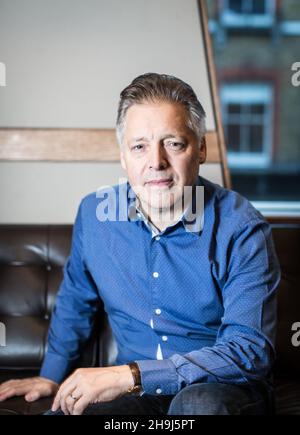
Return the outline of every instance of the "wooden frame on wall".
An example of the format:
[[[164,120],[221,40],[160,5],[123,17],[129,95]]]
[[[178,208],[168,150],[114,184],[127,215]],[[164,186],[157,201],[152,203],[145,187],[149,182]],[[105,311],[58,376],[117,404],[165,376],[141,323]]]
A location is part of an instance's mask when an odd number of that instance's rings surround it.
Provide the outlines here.
[[[216,130],[216,138],[219,157],[219,162],[221,165],[222,173],[225,187],[231,188],[232,184],[227,160],[225,139],[221,113],[221,107],[218,92],[216,71],[210,34],[208,24],[208,15],[206,3],[206,0],[197,0],[198,2],[199,16],[203,32],[205,52],[208,71],[209,83],[210,83],[213,107],[215,116]],[[208,151],[209,149],[209,143],[208,145]]]
[[[50,161],[104,161],[106,162],[119,160],[119,150],[114,129],[36,129],[22,128],[18,129],[4,128],[0,128],[0,160]],[[207,161],[211,163],[220,163],[220,155],[218,137],[216,132],[211,131],[206,134],[208,153]]]
[[[61,128],[57,129],[31,128],[0,128],[0,160],[5,161],[61,161],[65,162],[78,161],[108,162],[119,161],[119,150],[114,129],[67,129]],[[207,146],[207,162],[221,164],[224,185],[230,189],[231,181],[227,163],[225,143],[220,111],[220,104],[218,99],[217,84],[210,36],[208,28],[208,18],[205,0],[198,0],[199,18],[203,32],[204,45],[213,106],[215,117],[216,131],[209,131],[206,136]]]

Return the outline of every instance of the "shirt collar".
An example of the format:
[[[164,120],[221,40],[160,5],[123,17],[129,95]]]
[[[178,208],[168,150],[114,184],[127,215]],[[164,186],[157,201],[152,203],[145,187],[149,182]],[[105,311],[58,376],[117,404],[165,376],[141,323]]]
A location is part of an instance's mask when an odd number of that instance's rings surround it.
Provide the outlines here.
[[[186,209],[179,220],[172,225],[172,227],[181,222],[186,230],[196,235],[200,236],[204,225],[204,187],[200,176],[198,176],[192,191],[192,199],[189,203]],[[129,183],[126,184],[130,192],[128,195],[128,220],[133,221],[137,221],[142,220],[152,232],[152,236],[159,234],[160,230],[155,227],[147,218],[144,214],[141,208],[139,198],[135,194]]]

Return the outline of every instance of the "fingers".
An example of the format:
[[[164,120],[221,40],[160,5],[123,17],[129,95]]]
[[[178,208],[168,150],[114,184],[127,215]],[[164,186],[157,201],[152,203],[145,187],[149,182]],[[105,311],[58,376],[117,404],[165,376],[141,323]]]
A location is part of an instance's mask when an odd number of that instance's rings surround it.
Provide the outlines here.
[[[74,415],[73,414],[74,407],[76,403],[82,396],[82,395],[79,389],[75,389],[66,399],[66,406],[70,415]]]
[[[61,406],[62,394],[62,386],[61,386],[58,391],[55,397],[51,408],[52,412],[56,412]]]
[[[21,396],[27,393],[29,393],[28,392],[30,388],[30,384],[27,382],[17,380],[15,381],[10,381],[4,384],[2,384],[0,394],[0,401],[3,401],[8,399],[14,396]]]
[[[83,395],[76,401],[73,407],[72,414],[73,415],[82,415],[85,409],[86,409],[90,402],[90,399],[88,395]]]
[[[27,395],[26,393],[25,397],[24,397],[27,402],[33,402],[37,400],[42,397],[46,396],[46,394],[42,395],[40,390],[36,389],[33,389],[35,390],[31,390]]]
[[[30,390],[25,396],[25,400],[29,402],[32,402],[37,400],[43,397],[46,397],[52,395],[55,390],[55,388],[51,383],[47,382],[43,383],[41,383],[35,387]]]
[[[63,399],[62,399],[60,403],[60,407],[63,412],[65,415],[69,415],[68,404],[67,406],[68,397]]]
[[[68,407],[66,401],[68,398],[68,405],[70,402],[69,397],[76,387],[76,379],[74,375],[72,375],[62,384],[57,393],[52,406],[51,411],[56,412],[59,408],[67,415],[69,414]]]
[[[0,385],[0,396],[11,386],[15,383],[19,382],[16,380],[9,380],[11,381],[7,381],[1,384]]]
[[[31,402],[37,400],[41,397],[49,396],[54,393],[56,384],[51,381],[39,378],[29,378],[27,379],[15,380],[11,380],[0,385],[0,401],[6,400],[14,396],[25,396],[25,400]]]
[[[52,392],[50,387],[46,386],[42,387],[38,387],[34,388],[25,395],[25,400],[29,402],[33,402],[43,397],[45,397],[50,396]]]
[[[55,412],[59,409],[63,410],[62,411],[65,415],[69,415],[69,413],[66,404],[66,397],[62,394],[63,393],[59,390],[57,394],[53,403],[52,410],[54,412]]]
[[[75,389],[77,390],[74,390],[70,396],[69,396],[71,400],[68,400],[68,409],[70,414],[73,415],[74,407],[76,403],[83,395],[80,389],[78,388]]]

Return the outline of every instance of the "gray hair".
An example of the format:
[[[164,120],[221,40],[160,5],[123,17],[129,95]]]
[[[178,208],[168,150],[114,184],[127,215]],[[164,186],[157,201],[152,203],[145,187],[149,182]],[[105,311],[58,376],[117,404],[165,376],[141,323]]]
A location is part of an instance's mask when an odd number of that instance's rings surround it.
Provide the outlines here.
[[[121,92],[120,97],[116,126],[116,132],[118,141],[120,146],[122,145],[125,120],[125,116],[128,109],[135,104],[141,104],[148,101],[164,101],[178,103],[182,104],[186,108],[188,115],[188,126],[197,136],[199,143],[199,148],[206,131],[205,120],[206,116],[205,112],[192,87],[177,77],[171,75],[152,73],[147,73],[137,77]]]

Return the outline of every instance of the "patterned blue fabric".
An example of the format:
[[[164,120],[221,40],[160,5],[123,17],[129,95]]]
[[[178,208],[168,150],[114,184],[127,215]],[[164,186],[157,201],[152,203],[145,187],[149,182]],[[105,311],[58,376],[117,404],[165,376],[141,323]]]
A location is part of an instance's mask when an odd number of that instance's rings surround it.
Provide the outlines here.
[[[126,198],[126,214],[121,208],[121,194],[125,192],[127,197],[130,187],[128,183],[112,186],[118,198],[112,201],[107,195],[91,193],[81,201],[74,225],[71,252],[64,268],[64,278],[61,284],[49,330],[48,347],[40,375],[59,382],[66,377],[91,331],[94,315],[102,299],[118,346],[117,365],[136,360],[140,368],[143,388],[147,394],[176,394],[185,386],[195,382],[214,382],[240,384],[268,379],[274,356],[274,339],[276,323],[276,291],[280,278],[280,270],[273,244],[270,227],[263,217],[247,200],[237,193],[221,187],[199,176],[196,184],[204,187],[204,211],[196,213],[194,227],[186,229],[185,214],[178,222],[156,235],[140,213],[132,215],[132,207],[136,208],[135,198]],[[121,219],[99,221],[106,201]],[[163,359],[156,359],[159,344]]]

